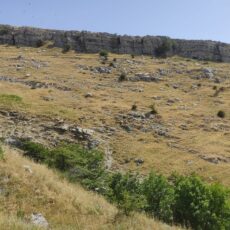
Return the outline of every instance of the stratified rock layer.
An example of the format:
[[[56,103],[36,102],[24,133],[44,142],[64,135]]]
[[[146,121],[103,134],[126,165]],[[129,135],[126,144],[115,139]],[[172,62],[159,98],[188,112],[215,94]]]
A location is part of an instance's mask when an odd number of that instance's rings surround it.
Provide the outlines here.
[[[156,50],[164,41],[165,37],[155,36],[146,36],[142,37],[136,36],[120,36],[115,34],[101,33],[95,33],[83,31],[82,32],[76,31],[49,30],[26,27],[14,27],[6,25],[0,25],[0,44],[5,44],[21,46],[31,46],[35,47],[45,41],[52,41],[55,47],[65,48],[68,47],[77,51],[77,52],[94,53],[104,50],[115,53],[142,55],[156,55]],[[217,61],[230,62],[230,45],[225,43],[211,41],[193,40],[171,39],[176,45],[170,51],[167,55],[177,55],[189,58]]]

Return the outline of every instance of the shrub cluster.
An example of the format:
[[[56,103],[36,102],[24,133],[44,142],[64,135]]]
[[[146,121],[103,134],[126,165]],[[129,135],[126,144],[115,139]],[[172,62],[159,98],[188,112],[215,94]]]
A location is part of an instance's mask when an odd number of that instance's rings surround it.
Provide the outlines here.
[[[96,191],[105,196],[111,202],[115,203],[127,215],[134,211],[142,211],[158,219],[170,224],[179,224],[186,227],[194,229],[200,229],[219,230],[230,229],[230,213],[229,190],[221,185],[217,184],[209,185],[205,183],[196,175],[182,176],[174,174],[167,178],[162,175],[151,173],[145,178],[141,178],[137,175],[106,172],[104,168],[104,163],[103,154],[95,150],[87,150],[77,145],[71,144],[66,144],[50,149],[46,148],[42,145],[31,142],[24,142],[22,147],[26,156],[33,158],[36,161],[45,163],[50,167],[58,169],[73,182],[77,181],[87,188]]]

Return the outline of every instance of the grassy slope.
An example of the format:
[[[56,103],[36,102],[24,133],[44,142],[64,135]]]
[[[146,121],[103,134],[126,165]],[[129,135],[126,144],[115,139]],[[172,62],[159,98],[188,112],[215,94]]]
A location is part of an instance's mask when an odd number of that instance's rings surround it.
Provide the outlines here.
[[[108,138],[109,144],[113,150],[113,168],[138,171],[145,173],[153,169],[165,174],[175,171],[184,174],[196,172],[210,182],[218,181],[230,186],[230,176],[229,163],[222,162],[215,164],[201,159],[200,155],[212,155],[229,158],[230,154],[229,135],[230,125],[230,92],[229,88],[230,84],[229,78],[219,85],[206,79],[199,80],[191,79],[189,71],[196,75],[200,75],[199,70],[208,67],[216,69],[219,77],[229,76],[229,63],[222,63],[202,62],[175,57],[164,60],[152,59],[148,57],[135,57],[135,61],[141,63],[133,66],[126,61],[131,59],[130,55],[120,55],[110,54],[107,66],[112,59],[116,57],[118,62],[123,64],[121,69],[115,69],[112,74],[94,74],[90,71],[80,70],[76,65],[102,66],[97,54],[77,54],[72,51],[63,55],[60,49],[49,49],[43,48],[39,49],[20,47],[22,48],[0,46],[1,55],[0,59],[1,75],[40,81],[53,82],[73,88],[71,92],[61,92],[55,89],[40,89],[32,90],[25,86],[6,82],[0,82],[0,90],[2,94],[14,94],[22,97],[24,104],[19,106],[15,106],[14,110],[20,110],[33,114],[40,114],[52,117],[57,116],[70,120],[82,126],[87,128],[106,126],[115,127],[117,131],[114,135]],[[166,138],[137,130],[128,133],[116,123],[115,116],[120,113],[127,114],[133,103],[136,103],[140,112],[149,112],[149,105],[155,103],[164,123],[170,130],[171,138]],[[138,72],[155,72],[158,68],[183,70],[183,74],[176,74],[172,77],[165,77],[165,81],[157,83],[133,82],[118,83],[117,80],[122,68],[133,72],[131,76]],[[129,164],[124,163],[127,158],[141,158],[146,162],[138,168],[132,159]],[[217,97],[211,97],[216,92],[212,89],[215,84],[218,88],[226,86],[226,90]],[[35,68],[31,63],[32,59],[48,64],[48,67]],[[226,119],[217,118],[216,113],[220,110],[224,110],[226,114]],[[181,101],[168,106],[166,100],[177,98]],[[42,96],[52,96],[54,101],[43,101]],[[192,86],[199,83],[203,86],[193,91]],[[25,65],[22,69],[16,71],[15,64]],[[84,95],[89,92],[93,93],[93,98],[85,98]],[[26,58],[20,61],[15,59],[19,54]],[[181,88],[173,89],[172,84],[181,84]],[[187,126],[188,130],[180,129],[183,124]],[[142,87],[143,92],[132,91]],[[154,100],[153,96],[159,96],[161,100]],[[29,78],[25,74],[30,74]]]
[[[56,173],[42,165],[36,164],[29,160],[23,157],[17,152],[11,149],[5,148],[5,159],[0,161],[0,186],[1,190],[0,199],[0,223],[1,229],[7,230],[16,229],[37,229],[28,223],[32,212],[42,213],[49,222],[52,229],[105,229],[168,229],[180,229],[175,227],[171,227],[148,218],[140,214],[135,214],[131,217],[119,216],[117,209],[106,201],[101,197],[93,193],[86,191],[78,185],[74,185],[69,183],[63,179]],[[32,173],[25,169],[29,166],[32,170]]]

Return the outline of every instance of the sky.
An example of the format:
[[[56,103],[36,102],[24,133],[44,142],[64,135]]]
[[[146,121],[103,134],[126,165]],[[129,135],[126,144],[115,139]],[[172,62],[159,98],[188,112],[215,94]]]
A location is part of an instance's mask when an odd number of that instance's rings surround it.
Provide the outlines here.
[[[84,30],[96,32],[105,32],[132,35],[156,35],[169,36],[173,38],[198,39],[202,39],[215,40],[230,43],[230,0],[0,0],[0,24],[8,24],[18,26],[29,26],[54,29],[75,30]]]

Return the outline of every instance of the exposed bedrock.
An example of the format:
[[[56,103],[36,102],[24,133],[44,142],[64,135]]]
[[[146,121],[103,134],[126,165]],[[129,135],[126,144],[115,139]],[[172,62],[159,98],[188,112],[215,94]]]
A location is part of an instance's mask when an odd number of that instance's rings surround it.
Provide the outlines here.
[[[105,33],[95,33],[83,31],[72,31],[50,30],[26,27],[16,27],[5,25],[0,25],[0,44],[5,44],[21,46],[31,46],[36,47],[46,41],[51,41],[55,47],[65,48],[68,47],[79,52],[96,53],[102,50],[106,50],[110,52],[124,54],[132,54],[139,55],[143,54],[157,56],[157,49],[163,45],[166,38],[168,40],[173,44],[167,52],[167,55],[177,55],[189,58],[193,58],[197,59],[230,62],[230,44],[212,41],[196,40],[190,40],[174,39],[158,36],[143,36],[145,37],[135,36],[120,35]]]

